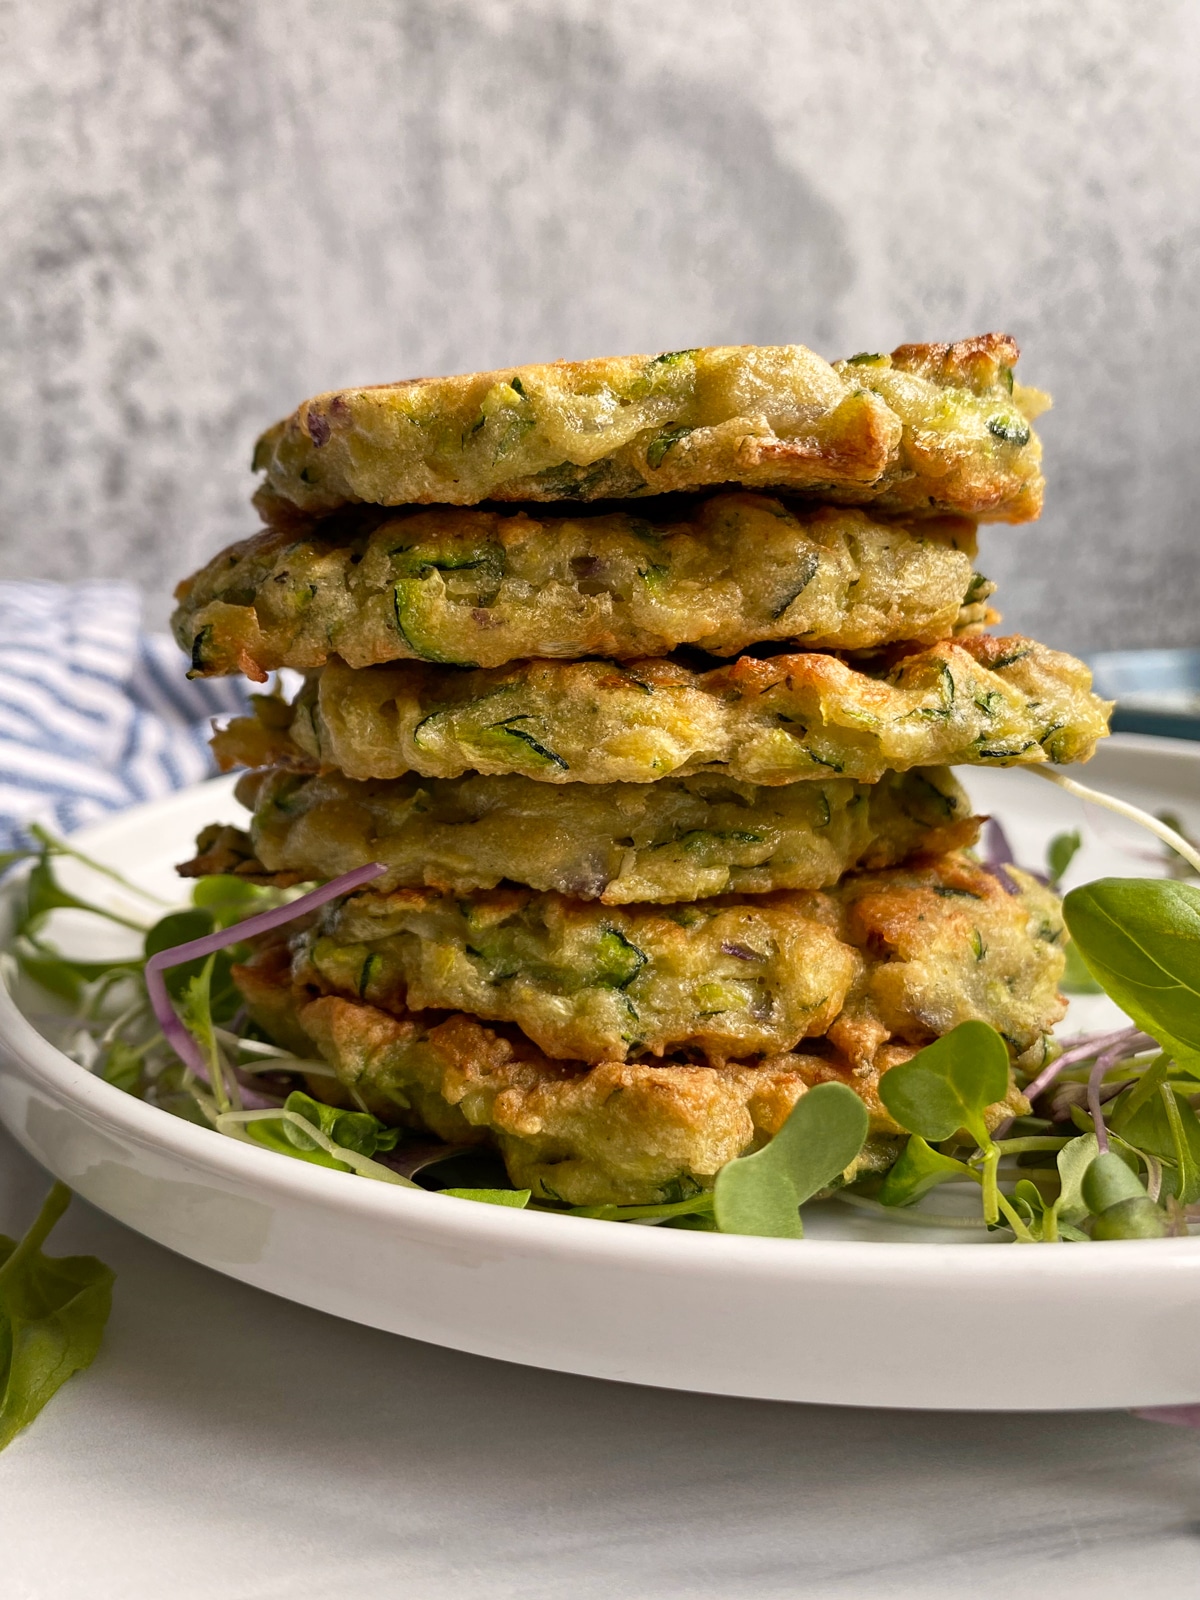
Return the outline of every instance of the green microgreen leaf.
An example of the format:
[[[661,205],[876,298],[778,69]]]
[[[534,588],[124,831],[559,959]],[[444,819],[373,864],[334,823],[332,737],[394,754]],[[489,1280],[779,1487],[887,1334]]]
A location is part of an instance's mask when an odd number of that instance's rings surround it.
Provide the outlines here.
[[[845,1085],[830,1083],[816,1086],[802,1096],[775,1137],[760,1152],[729,1162],[717,1176],[714,1194],[716,1222],[722,1232],[792,1238],[804,1237],[798,1207],[841,1175],[859,1155],[869,1128],[869,1117],[861,1099]]]
[[[1200,888],[1167,879],[1126,879],[1106,878],[1073,890],[1065,897],[1064,912],[1068,928],[1093,976],[1116,1003],[1187,1071],[1200,1074]]]
[[[573,1207],[565,1214],[623,1222],[676,1221],[691,1217],[711,1217],[714,1199],[712,1190],[698,1190],[694,1194],[678,1200],[627,1206],[613,1204]]]
[[[525,1209],[531,1197],[531,1191],[527,1189],[522,1190],[491,1188],[448,1188],[438,1192],[446,1195],[484,1203]]]
[[[1092,1238],[1102,1240],[1162,1237],[1166,1230],[1165,1219],[1149,1197],[1140,1180],[1119,1154],[1112,1151],[1096,1155],[1084,1174],[1081,1187],[1082,1199],[1095,1218],[1092,1228]]]
[[[965,1163],[935,1150],[920,1135],[912,1134],[896,1163],[888,1172],[876,1197],[881,1204],[898,1207],[911,1205],[942,1183],[966,1179],[979,1182],[979,1175]]]
[[[201,878],[195,882],[192,892],[193,905],[199,910],[210,914],[209,928],[189,937],[198,937],[210,929],[229,927],[274,904],[279,900],[278,890],[257,885],[231,875],[215,875]]]
[[[112,1271],[92,1256],[49,1258],[40,1249],[71,1199],[69,1188],[55,1183],[32,1227],[19,1243],[0,1235],[0,1450],[36,1417],[66,1379],[92,1362],[98,1350],[111,1307]]]
[[[18,927],[19,933],[34,937],[41,931],[52,912],[59,909],[72,909],[86,912],[139,932],[144,930],[145,925],[83,899],[63,888],[57,881],[48,854],[42,853],[27,877],[25,905]]]
[[[268,1118],[264,1117],[243,1123],[243,1135],[251,1141],[284,1156],[305,1161],[329,1169],[348,1173],[353,1170],[349,1164],[336,1158],[314,1142],[309,1140],[310,1148],[301,1148],[299,1140],[291,1138],[289,1124],[281,1118]]]
[[[1082,835],[1077,829],[1055,835],[1048,845],[1046,855],[1047,869],[1051,888],[1056,888],[1082,844]]]
[[[1060,1179],[1060,1194],[1054,1206],[1059,1223],[1078,1223],[1086,1217],[1088,1208],[1082,1198],[1081,1187],[1084,1175],[1099,1151],[1095,1134],[1090,1132],[1070,1141],[1058,1152],[1056,1163]]]
[[[389,1128],[379,1119],[369,1113],[338,1108],[317,1100],[303,1091],[292,1091],[284,1102],[284,1110],[295,1113],[321,1131],[336,1144],[370,1158],[380,1151],[388,1152],[395,1148],[400,1135],[399,1128]],[[283,1135],[298,1150],[314,1150],[318,1145],[293,1122],[284,1122]]]
[[[199,1045],[209,1070],[211,1086],[218,1109],[223,1112],[230,1109],[231,1102],[212,1013],[211,996],[212,977],[215,964],[215,956],[210,956],[202,962],[200,972],[189,978],[183,992],[180,1008],[181,1019]]]
[[[205,936],[214,930],[213,916],[208,910],[188,909],[170,913],[159,920],[147,931],[144,941],[144,954],[146,958],[163,951]],[[182,998],[190,982],[202,972],[205,964],[203,957],[169,969],[163,976],[169,994],[177,1001]]]
[[[1168,1078],[1172,1062],[1165,1053],[1159,1055],[1141,1074],[1136,1083],[1122,1093],[1109,1110],[1107,1120],[1110,1131],[1124,1136],[1129,1122],[1137,1111],[1146,1104]]]
[[[946,1140],[963,1128],[984,1148],[991,1143],[984,1116],[988,1107],[1005,1099],[1009,1084],[1009,1055],[1003,1040],[993,1028],[979,1021],[964,1022],[902,1064],[891,1068],[880,1078],[879,1095],[890,1115],[903,1127],[929,1141]]]
[[[1191,1204],[1200,1198],[1200,1121],[1187,1098],[1171,1088],[1151,1069],[1158,1081],[1152,1081],[1149,1094],[1135,1104],[1132,1091],[1127,1091],[1131,1097],[1123,1106],[1119,1099],[1112,1121],[1113,1131],[1118,1131],[1121,1140],[1138,1152],[1146,1152],[1165,1163],[1164,1188],[1177,1195],[1183,1204]]]

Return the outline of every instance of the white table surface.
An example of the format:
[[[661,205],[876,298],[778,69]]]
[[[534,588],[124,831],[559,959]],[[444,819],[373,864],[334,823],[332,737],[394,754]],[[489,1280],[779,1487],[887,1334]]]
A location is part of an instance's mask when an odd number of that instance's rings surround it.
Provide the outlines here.
[[[0,1593],[4,1600],[183,1600],[352,1595],[358,1600],[656,1600],[660,1597],[859,1597],[1127,1596],[1171,1585],[1175,1596],[1200,1595],[1200,1434],[1109,1412],[1050,1416],[842,1411],[640,1389],[526,1369],[413,1343],[286,1303],[174,1256],[76,1201],[52,1240],[52,1253],[95,1252],[118,1271],[114,1316],[95,1366],[70,1380],[37,1422],[0,1456]],[[0,1133],[0,1231],[23,1231],[49,1180]]]

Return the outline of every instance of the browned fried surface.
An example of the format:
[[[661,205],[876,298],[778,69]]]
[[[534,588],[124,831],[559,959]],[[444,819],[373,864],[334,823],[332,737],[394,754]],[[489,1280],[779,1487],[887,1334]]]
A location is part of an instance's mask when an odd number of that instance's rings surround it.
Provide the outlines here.
[[[487,500],[536,502],[631,497],[726,484],[807,492],[823,500],[906,512],[949,511],[1018,523],[1036,517],[1041,507],[1040,445],[1029,424],[1048,401],[1012,382],[1018,347],[1008,334],[987,334],[952,345],[903,346],[891,355],[862,355],[832,366],[801,346],[732,346],[538,366],[337,391],[308,400],[259,439],[254,464],[267,475],[259,503],[267,520],[294,523],[295,507],[317,515],[347,503],[472,505]]]
[[[864,1099],[873,1129],[863,1165],[887,1165],[899,1131],[878,1100],[878,1077],[931,1038],[973,1015],[1000,1027],[1028,1065],[1041,1059],[1048,1030],[1063,1010],[1055,985],[1061,969],[1061,924],[1053,896],[1023,877],[1017,897],[965,860],[948,859],[905,873],[863,875],[840,894],[841,933],[866,955],[839,1022],[808,1050],[714,1065],[686,1059],[605,1061],[593,1065],[552,1059],[512,1026],[490,1027],[469,1014],[385,1009],[358,998],[318,993],[310,969],[295,970],[286,946],[277,939],[234,975],[254,1015],[281,1041],[304,1055],[317,1050],[336,1070],[348,1103],[362,1105],[389,1122],[430,1131],[449,1142],[493,1141],[502,1152],[512,1181],[544,1198],[580,1205],[656,1203],[708,1187],[723,1163],[771,1138],[807,1086],[841,1080]],[[1015,1091],[989,1114],[992,1122],[1025,1106]],[[328,1080],[312,1079],[313,1092],[329,1096]]]
[[[1063,964],[1063,927],[1058,900],[1033,880],[1023,877],[1018,895],[963,856],[950,855],[905,868],[849,876],[832,891],[716,899],[692,905],[608,907],[525,890],[501,890],[454,897],[418,890],[363,892],[333,903],[293,941],[295,979],[315,990],[369,1001],[390,1010],[459,1009],[489,1020],[514,1023],[548,1055],[595,1062],[684,1049],[716,1062],[789,1050],[828,1031],[841,1053],[862,1066],[890,1039],[923,1044],[970,1018],[987,1021],[1007,1038],[1015,1054],[1036,1053],[1063,1010],[1057,987]]]
[[[228,825],[207,828],[197,841],[197,857],[180,869],[186,877],[228,873],[282,886],[309,880],[327,880],[375,861],[387,865],[376,890],[423,886],[459,893],[494,888],[503,880],[610,904],[684,902],[723,894],[826,887],[854,867],[886,868],[917,852],[936,854],[975,843],[979,824],[961,787],[945,768],[886,775],[874,786],[841,779],[762,788],[708,774],[647,784],[549,786],[520,776],[356,782],[335,772],[309,776],[272,769],[242,775],[236,794],[254,812],[249,835]]]
[[[354,670],[335,660],[311,679],[290,712],[278,700],[259,698],[255,717],[235,720],[212,744],[223,768],[236,764],[334,767],[356,780],[397,778],[408,772],[451,779],[466,772],[521,773],[546,783],[640,783],[710,771],[753,784],[783,784],[838,775],[870,784],[889,771],[950,764],[997,765],[1086,760],[1107,730],[1108,705],[1091,693],[1091,674],[1080,661],[1024,638],[979,636],[936,644],[869,671],[826,653],[790,654],[764,659],[746,655],[707,673],[664,658],[629,663],[532,661],[490,670],[447,672],[420,662]]]
[[[931,642],[994,621],[985,601],[993,586],[972,572],[976,527],[963,517],[888,522],[853,509],[788,507],[775,497],[723,493],[667,518],[621,512],[559,516],[448,507],[387,513],[371,509],[326,519],[305,539],[275,528],[223,551],[177,589],[176,638],[191,658],[193,676],[243,672],[260,681],[277,668],[312,669],[338,654],[353,668],[407,659],[491,668],[522,658],[636,657],[662,655],[685,643],[725,656],[761,641],[802,640],[807,648],[865,650],[896,641]]]
[[[860,965],[852,950],[836,936],[831,905],[820,896],[796,893],[679,906],[610,908],[514,888],[454,898],[419,889],[359,895],[338,903],[293,945],[296,977],[306,985],[398,1010],[450,1009],[517,1024],[538,1047],[555,1058],[600,1062],[688,1048],[715,1062],[790,1049],[802,1038],[823,1034],[838,1013]]]

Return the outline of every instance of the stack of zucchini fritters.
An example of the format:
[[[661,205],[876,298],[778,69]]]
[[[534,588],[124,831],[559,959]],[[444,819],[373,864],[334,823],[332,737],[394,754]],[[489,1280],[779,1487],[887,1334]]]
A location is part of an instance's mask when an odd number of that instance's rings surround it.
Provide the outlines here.
[[[550,1205],[662,1204],[710,1186],[722,1164],[770,1139],[808,1085],[838,1079],[863,1096],[873,1124],[858,1170],[886,1167],[902,1140],[877,1098],[878,1075],[965,1019],[991,1023],[1023,1069],[1041,1063],[1061,1002],[1064,933],[1057,900],[1027,875],[988,873],[969,853],[980,824],[948,766],[1085,761],[1107,724],[1081,663],[1023,638],[989,636],[991,584],[974,570],[977,521],[1030,521],[1041,509],[1040,447],[1030,425],[1046,398],[1013,382],[1014,341],[990,334],[954,345],[913,346],[830,365],[802,347],[731,347],[543,366],[337,392],[311,399],[258,443],[264,532],[224,552],[180,587],[175,629],[198,674],[305,672],[294,701],[267,694],[213,741],[222,764],[249,767],[238,787],[251,827],[206,829],[186,873],[228,872],[286,887],[383,862],[387,874],[265,943],[237,977],[252,1014],[278,1041],[337,1069],[311,1090],[455,1143],[494,1143],[514,1183]]]

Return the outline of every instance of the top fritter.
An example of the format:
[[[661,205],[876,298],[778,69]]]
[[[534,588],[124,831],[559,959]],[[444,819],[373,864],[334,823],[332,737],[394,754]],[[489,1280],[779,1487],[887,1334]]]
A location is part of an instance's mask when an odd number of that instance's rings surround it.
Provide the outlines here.
[[[307,401],[258,440],[253,466],[267,474],[256,500],[267,522],[324,514],[347,503],[472,505],[487,500],[539,502],[625,498],[730,484],[811,494],[825,501],[906,513],[955,512],[991,521],[1026,522],[1038,516],[1042,502],[1041,448],[1029,423],[1050,403],[1042,393],[1013,383],[1018,347],[1009,335],[991,333],[950,345],[905,345],[887,355],[861,354],[832,366],[802,346],[735,346],[525,367],[331,392]]]

